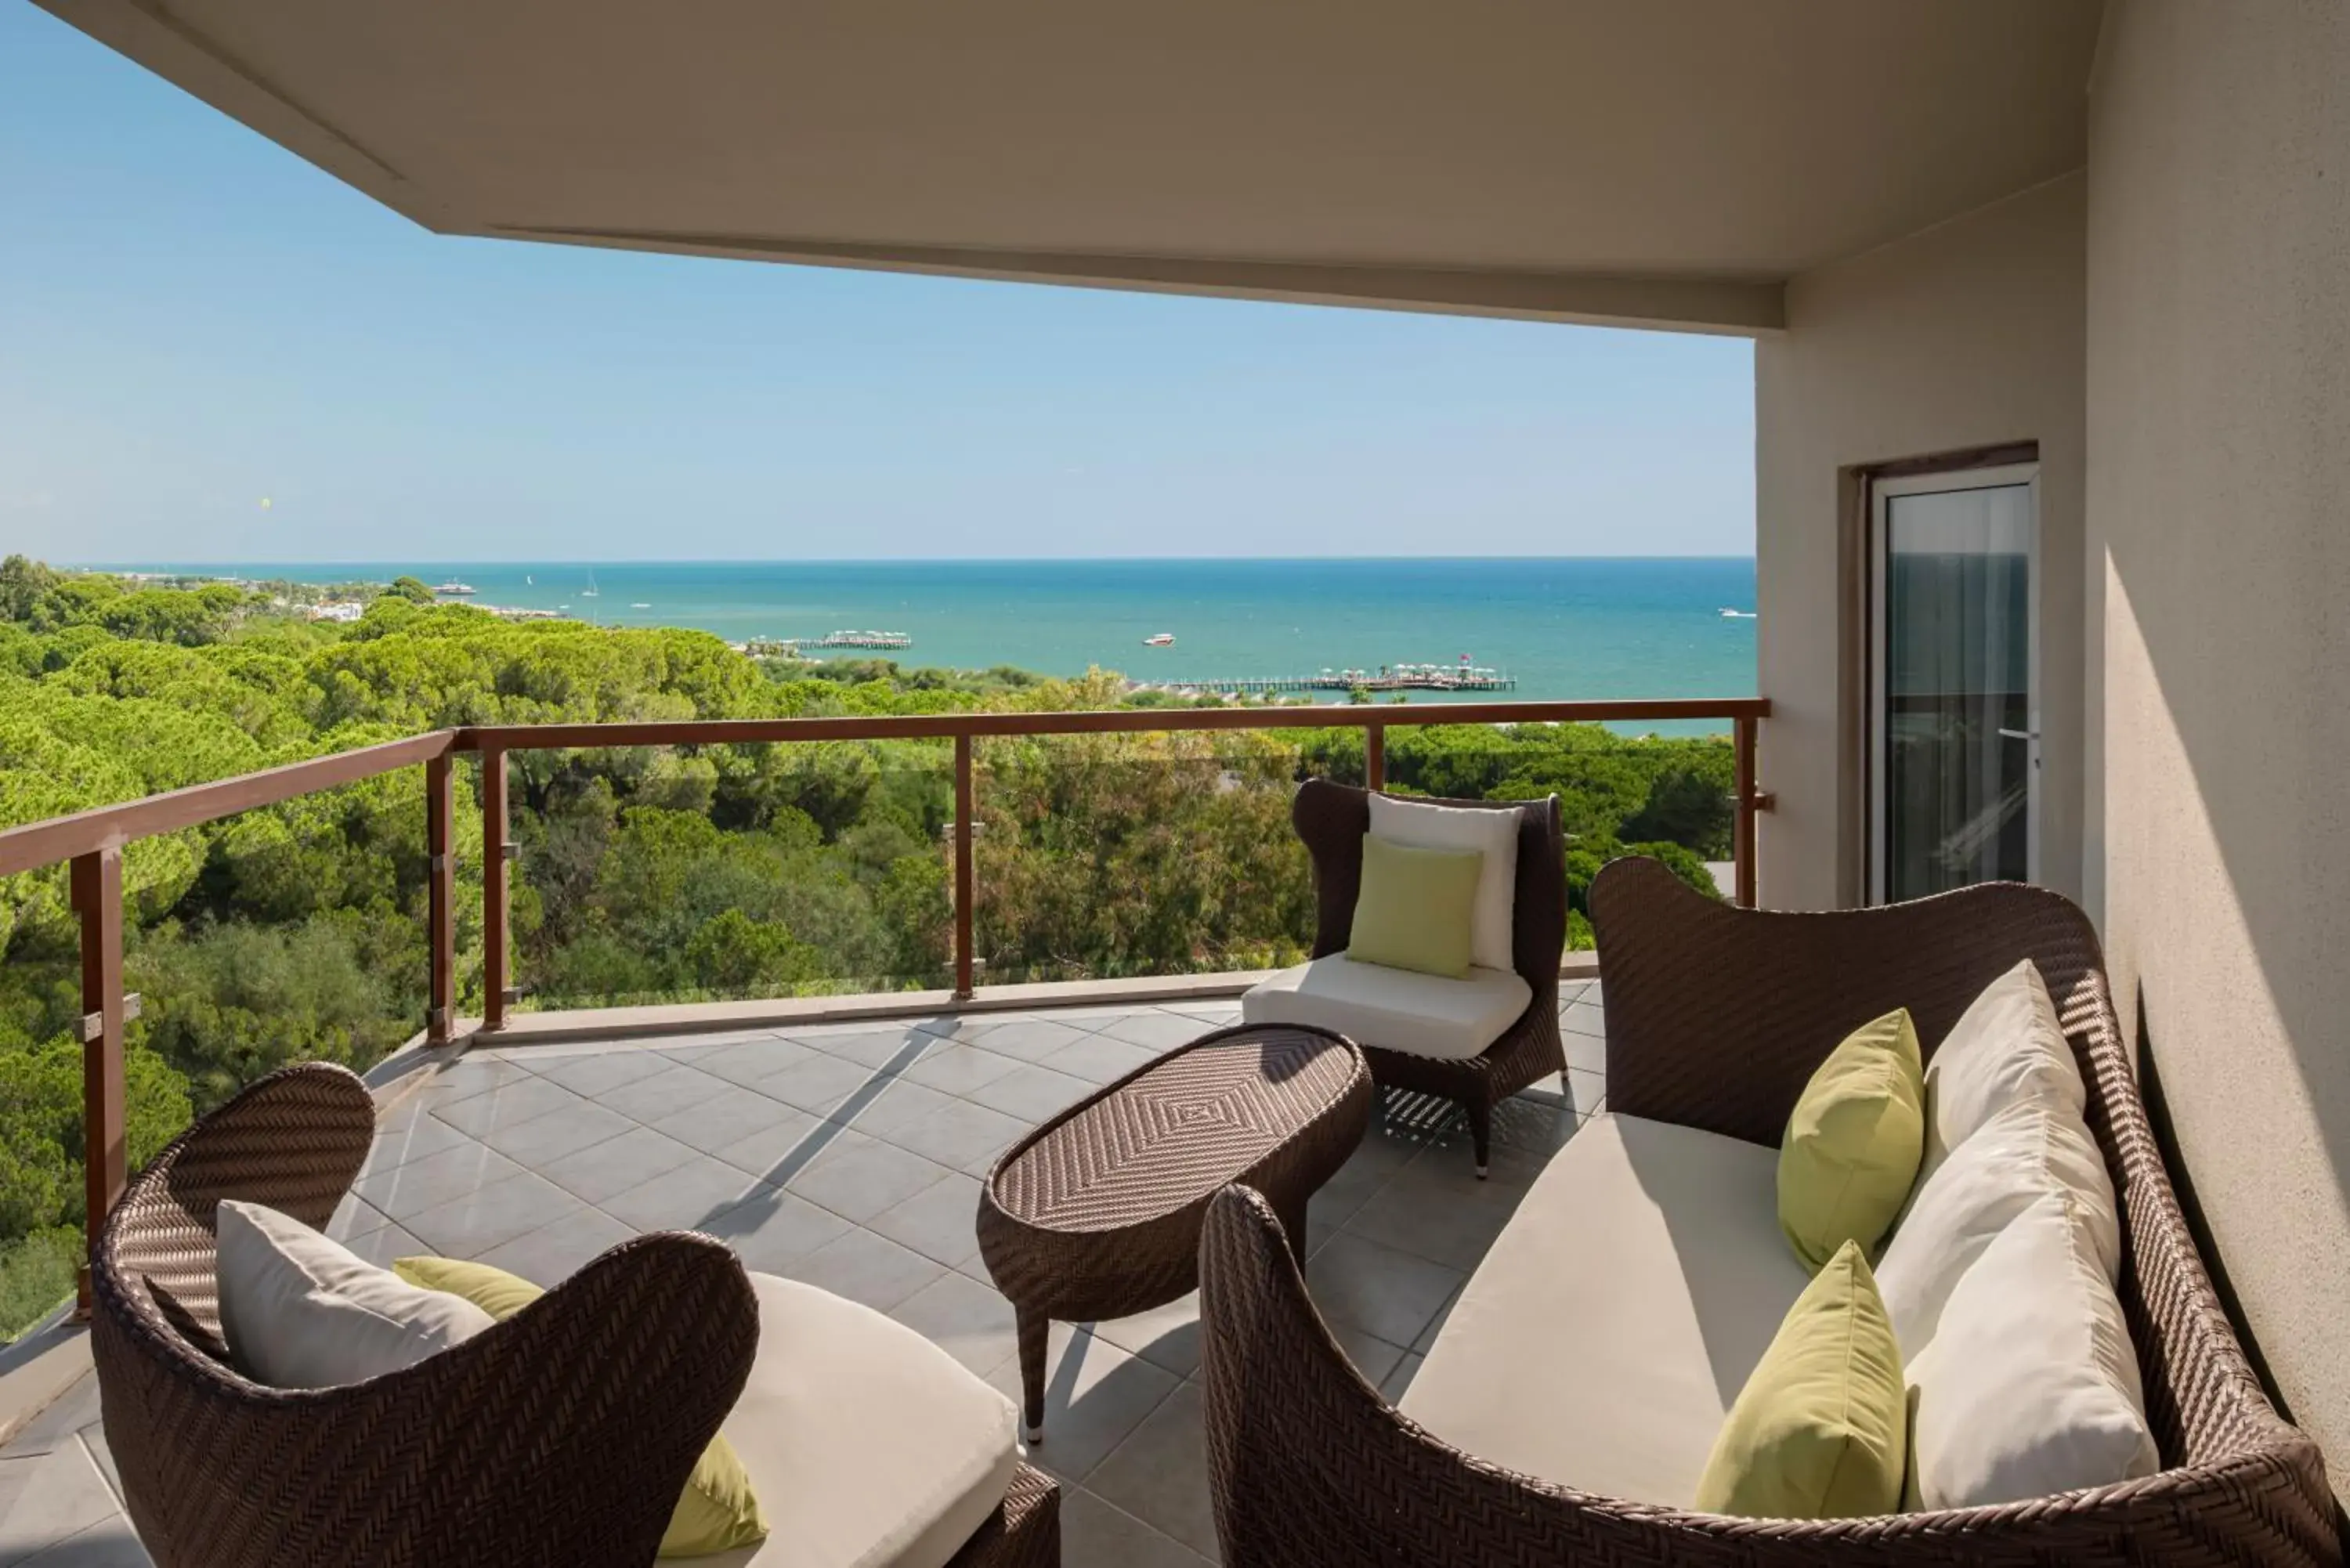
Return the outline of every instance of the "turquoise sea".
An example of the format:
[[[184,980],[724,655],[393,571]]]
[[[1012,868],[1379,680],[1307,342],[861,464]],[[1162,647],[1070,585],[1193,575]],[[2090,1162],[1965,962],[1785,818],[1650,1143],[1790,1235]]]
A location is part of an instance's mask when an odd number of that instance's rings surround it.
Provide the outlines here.
[[[415,574],[436,585],[454,577],[475,587],[479,604],[556,609],[609,625],[697,627],[737,642],[755,638],[816,638],[839,628],[907,632],[914,641],[901,663],[970,668],[1009,665],[1060,675],[1099,666],[1140,680],[1222,680],[1411,663],[1457,664],[1462,655],[1516,677],[1518,700],[1752,696],[1756,691],[1755,620],[1721,614],[1754,609],[1752,558],[1607,558],[722,563],[281,563],[137,567],[323,583]],[[1172,633],[1172,647],[1144,647],[1145,638]]]

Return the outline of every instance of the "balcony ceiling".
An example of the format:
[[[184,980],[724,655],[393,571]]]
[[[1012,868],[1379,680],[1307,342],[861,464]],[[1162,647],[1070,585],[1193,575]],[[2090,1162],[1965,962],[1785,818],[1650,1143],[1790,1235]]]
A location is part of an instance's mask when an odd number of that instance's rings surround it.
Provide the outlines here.
[[[404,0],[400,5],[285,4],[283,0],[40,0],[60,16],[432,230],[827,264],[1749,330],[1775,327],[1785,277],[1898,237],[2079,166],[2100,0],[1196,0],[1144,6],[1090,0]]]

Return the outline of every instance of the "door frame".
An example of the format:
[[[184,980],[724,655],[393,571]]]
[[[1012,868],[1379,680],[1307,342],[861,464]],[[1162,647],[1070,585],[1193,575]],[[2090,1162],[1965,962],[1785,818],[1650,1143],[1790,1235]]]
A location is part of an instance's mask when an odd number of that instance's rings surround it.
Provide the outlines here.
[[[1864,587],[1867,607],[1863,679],[1863,828],[1865,839],[1865,898],[1871,905],[1884,903],[1887,819],[1883,789],[1887,776],[1888,726],[1885,723],[1886,537],[1891,501],[1908,496],[2022,485],[2027,492],[2026,847],[2025,877],[2037,881],[2041,864],[2042,763],[2042,524],[2039,462],[2036,453],[2029,459],[1996,464],[1977,463],[1867,476],[1866,494],[1866,526]]]

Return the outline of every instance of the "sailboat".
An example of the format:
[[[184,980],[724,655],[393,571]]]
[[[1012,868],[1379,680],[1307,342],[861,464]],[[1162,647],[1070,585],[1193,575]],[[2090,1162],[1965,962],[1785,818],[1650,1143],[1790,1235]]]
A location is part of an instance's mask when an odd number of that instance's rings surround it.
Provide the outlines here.
[[[592,569],[588,571],[589,584],[581,593],[581,597],[599,597],[599,591],[596,585]]]

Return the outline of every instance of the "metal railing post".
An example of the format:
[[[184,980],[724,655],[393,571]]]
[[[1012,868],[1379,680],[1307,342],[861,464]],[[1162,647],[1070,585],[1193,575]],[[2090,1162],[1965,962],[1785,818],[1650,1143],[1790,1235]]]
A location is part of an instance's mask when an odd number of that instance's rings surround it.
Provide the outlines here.
[[[1365,724],[1365,770],[1366,788],[1374,791],[1383,790],[1386,782],[1385,728],[1384,723],[1373,722]]]
[[[481,793],[484,819],[484,1031],[494,1031],[504,1027],[511,997],[507,945],[509,862],[515,846],[508,843],[507,767],[504,749],[487,744],[481,750],[482,768]]]
[[[1758,721],[1742,715],[1734,721],[1735,780],[1734,819],[1735,904],[1742,908],[1756,908],[1756,819],[1761,802],[1756,784],[1756,750]]]
[[[953,836],[953,869],[954,889],[953,929],[954,997],[968,1001],[973,994],[974,948],[973,929],[974,868],[972,853],[973,784],[972,737],[966,732],[954,737],[954,764],[955,817]]]
[[[453,772],[448,754],[430,758],[425,765],[427,853],[428,986],[426,1039],[432,1044],[445,1044],[452,1037],[455,1018],[454,873],[452,850]]]
[[[122,946],[121,850],[109,847],[75,857],[69,871],[71,901],[80,925],[86,1205],[86,1238],[91,1256],[109,1213],[122,1192],[126,1178],[124,1031],[130,1013],[123,989]],[[79,1275],[79,1309],[86,1314],[90,1303],[88,1263]]]

